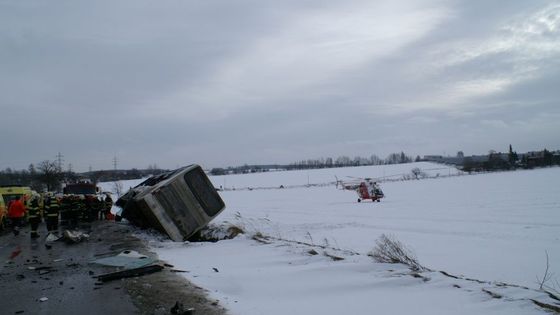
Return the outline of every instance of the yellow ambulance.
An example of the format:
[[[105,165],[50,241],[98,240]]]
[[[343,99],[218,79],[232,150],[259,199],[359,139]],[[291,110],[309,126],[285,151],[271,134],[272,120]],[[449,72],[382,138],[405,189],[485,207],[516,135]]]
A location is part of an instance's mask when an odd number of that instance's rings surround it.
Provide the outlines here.
[[[2,186],[0,189],[0,195],[2,196],[5,206],[8,207],[9,203],[19,197],[26,206],[32,196],[33,192],[30,187],[22,186]]]
[[[0,229],[1,231],[4,227],[4,223],[5,217],[7,214],[7,210],[5,206],[4,200],[3,199],[0,194]]]
[[[0,215],[5,222],[7,215],[7,211],[10,204],[13,200],[14,201],[18,196],[27,208],[28,203],[32,196],[34,192],[30,187],[22,186],[0,186],[0,194],[4,207],[3,215]]]

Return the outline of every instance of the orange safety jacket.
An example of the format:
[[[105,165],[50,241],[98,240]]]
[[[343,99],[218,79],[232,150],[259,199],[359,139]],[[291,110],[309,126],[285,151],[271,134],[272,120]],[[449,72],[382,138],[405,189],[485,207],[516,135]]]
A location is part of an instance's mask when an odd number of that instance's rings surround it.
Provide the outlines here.
[[[8,211],[8,217],[13,218],[20,218],[24,216],[26,211],[25,207],[21,201],[22,200],[16,200],[10,204]]]

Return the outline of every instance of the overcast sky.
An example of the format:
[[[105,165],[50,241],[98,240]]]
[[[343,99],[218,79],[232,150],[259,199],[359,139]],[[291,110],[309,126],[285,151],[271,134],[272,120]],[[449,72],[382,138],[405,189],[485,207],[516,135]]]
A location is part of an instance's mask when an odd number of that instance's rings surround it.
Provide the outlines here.
[[[560,1],[518,0],[497,1],[295,0],[272,1],[268,0],[62,1],[0,0],[0,168],[23,169],[44,160],[55,160],[58,152],[64,154],[64,165],[78,171],[110,169],[116,155],[119,168],[144,168],[152,164],[168,169],[196,162],[206,168],[247,164],[288,163],[308,158],[378,155],[383,158],[402,149],[409,155],[442,154],[485,154],[491,149],[506,152],[510,143],[519,152],[547,148],[560,150]]]

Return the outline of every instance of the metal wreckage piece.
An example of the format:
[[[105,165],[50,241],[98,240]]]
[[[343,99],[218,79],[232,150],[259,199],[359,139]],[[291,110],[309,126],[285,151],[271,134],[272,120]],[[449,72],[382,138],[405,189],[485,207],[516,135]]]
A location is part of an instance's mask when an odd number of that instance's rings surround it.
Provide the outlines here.
[[[123,209],[121,216],[133,224],[143,228],[153,228],[168,235],[174,241],[184,241],[188,239],[205,226],[225,209],[225,204],[200,166],[194,164],[179,169],[151,177],[128,191],[127,193],[117,200],[116,205]]]

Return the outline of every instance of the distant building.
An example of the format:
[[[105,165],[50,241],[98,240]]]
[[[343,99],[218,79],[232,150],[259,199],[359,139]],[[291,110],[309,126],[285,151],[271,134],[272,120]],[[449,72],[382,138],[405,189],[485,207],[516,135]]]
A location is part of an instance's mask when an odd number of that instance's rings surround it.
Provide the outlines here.
[[[443,159],[443,156],[439,155],[425,155],[423,159],[424,160],[426,161],[439,162]]]
[[[425,155],[423,161],[433,162],[447,164],[458,165],[462,165],[464,161],[464,157],[452,157],[448,156],[446,157],[439,155]]]
[[[544,150],[542,151],[532,151],[521,155],[521,159],[529,168],[541,166],[560,165],[560,150],[552,151]]]

